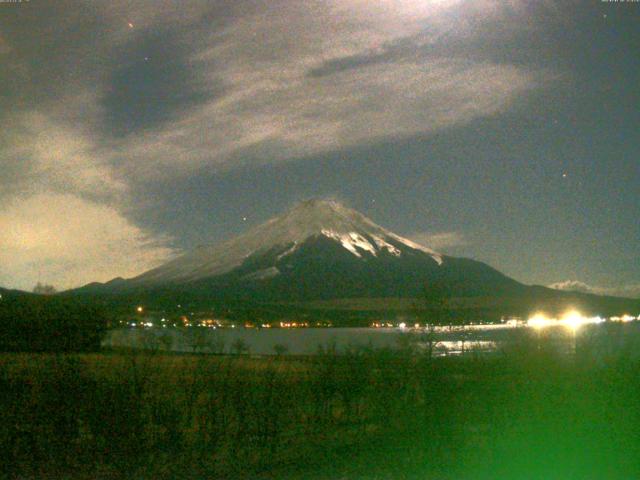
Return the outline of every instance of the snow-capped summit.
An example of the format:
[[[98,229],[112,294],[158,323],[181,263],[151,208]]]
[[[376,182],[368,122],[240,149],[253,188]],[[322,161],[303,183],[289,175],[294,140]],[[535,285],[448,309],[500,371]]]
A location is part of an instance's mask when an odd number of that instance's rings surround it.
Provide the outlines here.
[[[263,275],[278,275],[276,264],[297,251],[308,242],[321,237],[339,245],[353,256],[362,259],[384,255],[399,257],[408,252],[420,252],[427,255],[437,265],[442,265],[444,258],[441,254],[388,231],[360,213],[343,205],[337,201],[320,199],[301,202],[285,213],[251,229],[245,233],[218,245],[200,247],[134,279],[136,283],[180,282],[197,280],[225,274],[239,267],[249,259],[268,252],[275,253],[270,265],[260,271],[252,272],[259,278]]]

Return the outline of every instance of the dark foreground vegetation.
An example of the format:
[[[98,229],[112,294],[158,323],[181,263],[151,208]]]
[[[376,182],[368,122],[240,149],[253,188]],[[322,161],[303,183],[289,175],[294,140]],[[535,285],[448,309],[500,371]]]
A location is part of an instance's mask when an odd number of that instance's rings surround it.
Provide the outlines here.
[[[430,358],[407,347],[399,352],[361,350],[338,356],[329,348],[313,359],[113,352],[98,354],[3,354],[0,358],[0,469],[4,478],[137,479],[277,478],[282,479],[628,479],[640,477],[640,364],[621,355],[593,358],[585,350],[572,357],[559,355],[533,340],[526,340],[509,351],[490,357]]]
[[[9,295],[0,293],[0,352],[87,352],[99,350],[109,322],[103,309],[71,298],[62,298],[57,296],[20,294]]]

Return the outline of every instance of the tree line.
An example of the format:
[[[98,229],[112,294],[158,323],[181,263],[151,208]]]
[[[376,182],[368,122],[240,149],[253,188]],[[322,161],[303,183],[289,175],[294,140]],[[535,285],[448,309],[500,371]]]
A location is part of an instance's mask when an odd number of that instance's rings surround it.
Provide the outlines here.
[[[15,352],[52,352],[97,351],[107,328],[107,317],[104,311],[95,306],[83,304],[71,299],[52,296],[22,295],[13,297],[5,297],[0,300],[0,351]]]

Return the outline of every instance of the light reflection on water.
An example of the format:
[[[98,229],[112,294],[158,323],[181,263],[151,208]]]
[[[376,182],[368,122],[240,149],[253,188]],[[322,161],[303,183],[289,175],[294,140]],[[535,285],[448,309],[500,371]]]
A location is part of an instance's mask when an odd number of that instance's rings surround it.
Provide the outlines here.
[[[293,329],[212,329],[195,327],[189,328],[134,328],[111,330],[102,345],[113,347],[153,348],[187,352],[196,351],[215,353],[230,353],[239,343],[246,346],[251,354],[264,355],[274,354],[278,345],[283,346],[287,354],[302,355],[317,354],[319,346],[335,348],[338,353],[359,347],[382,348],[396,348],[429,349],[436,355],[487,354],[518,346],[524,340],[536,344],[538,348],[552,348],[561,353],[569,353],[588,350],[598,356],[623,352],[640,357],[640,323],[588,325],[576,331],[568,331],[562,328],[551,328],[540,331],[524,327],[516,328],[505,326],[474,326],[470,328],[440,328],[430,333],[423,330],[388,328],[315,328]]]

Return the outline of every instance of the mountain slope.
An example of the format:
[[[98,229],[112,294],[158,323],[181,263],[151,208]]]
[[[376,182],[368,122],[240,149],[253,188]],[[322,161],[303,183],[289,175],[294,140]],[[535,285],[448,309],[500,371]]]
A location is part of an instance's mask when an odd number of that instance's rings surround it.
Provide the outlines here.
[[[375,256],[386,253],[400,257],[403,251],[414,250],[424,252],[437,264],[442,264],[442,256],[433,251],[387,231],[356,211],[349,209],[334,201],[326,200],[311,200],[300,204],[288,212],[250,230],[246,233],[221,244],[199,248],[170,262],[133,279],[134,283],[145,284],[192,281],[224,274],[242,265],[249,257],[261,254],[276,253],[279,260],[291,255],[308,240],[315,237],[325,237],[338,243],[355,257],[361,258],[366,255]]]
[[[398,254],[384,249],[374,253],[362,252],[357,256],[330,237],[316,235],[297,245],[294,251],[284,256],[280,249],[250,256],[237,268],[223,275],[189,282],[185,287],[202,291],[216,291],[220,294],[252,300],[259,299],[273,301],[283,300],[294,301],[321,299],[366,297],[416,297],[422,295],[425,286],[435,284],[441,287],[445,284],[448,289],[462,295],[475,295],[515,290],[521,285],[480,262],[449,257],[440,257],[441,263],[436,262],[431,255],[417,249],[405,248]]]
[[[106,284],[90,284],[83,291],[108,292],[145,291],[156,289],[183,291],[214,298],[279,301],[299,301],[338,298],[370,297],[403,297],[420,296],[426,285],[437,284],[462,295],[477,295],[518,290],[522,285],[484,264],[471,260],[445,256],[385,229],[361,214],[332,200],[310,200],[302,203],[285,213],[222,244],[198,248],[167,263],[130,280],[116,279]]]

